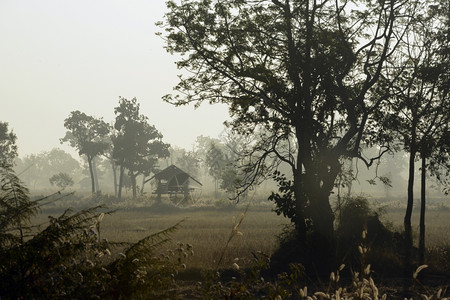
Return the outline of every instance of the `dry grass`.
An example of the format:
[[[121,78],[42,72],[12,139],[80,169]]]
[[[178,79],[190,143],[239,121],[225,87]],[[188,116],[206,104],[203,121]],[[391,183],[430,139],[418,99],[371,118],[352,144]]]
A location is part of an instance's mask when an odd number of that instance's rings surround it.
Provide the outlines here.
[[[233,220],[238,220],[246,207],[234,209],[174,209],[170,211],[155,210],[148,208],[120,210],[111,215],[106,215],[101,224],[101,235],[111,241],[118,241],[135,242],[148,235],[165,229],[184,219],[182,227],[173,237],[174,243],[178,241],[193,244],[195,254],[188,263],[189,267],[201,269],[211,269],[219,267],[229,268],[238,257],[239,265],[245,267],[251,264],[252,252],[260,251],[271,256],[277,246],[277,237],[281,232],[284,225],[289,224],[289,220],[276,214],[268,207],[251,206],[238,230],[244,234],[233,237],[228,247],[224,250],[225,246],[233,228]],[[429,210],[426,216],[426,239],[427,247],[441,247],[450,243],[450,210]],[[388,210],[383,217],[384,221],[391,222],[393,230],[402,231],[404,210]],[[419,225],[419,211],[414,211],[412,220],[416,244],[418,239]],[[36,221],[41,223],[47,221],[47,213],[42,213]],[[222,264],[218,266],[218,261],[225,250]]]
[[[192,268],[205,269],[212,269],[218,267],[230,268],[237,257],[240,266],[249,266],[252,261],[252,252],[260,251],[269,255],[277,248],[277,237],[281,232],[284,225],[289,223],[288,219],[278,216],[267,207],[263,208],[250,206],[239,228],[242,235],[234,236],[225,250],[225,246],[233,228],[233,219],[238,221],[246,207],[233,209],[178,209],[168,212],[151,210],[151,208],[120,210],[110,215],[105,216],[101,224],[101,237],[106,238],[110,241],[135,242],[148,235],[165,229],[175,224],[180,220],[184,220],[180,230],[173,235],[173,243],[180,242],[192,244],[194,248],[194,256],[189,259],[188,266]],[[43,213],[36,222],[46,222],[48,213]],[[221,266],[217,264],[224,250]]]
[[[442,209],[444,210],[428,210],[426,213],[426,236],[425,238],[427,247],[438,247],[450,243],[450,210]],[[388,210],[383,219],[391,223],[393,228],[397,231],[401,232],[403,229],[403,222],[405,211],[403,210]],[[419,219],[420,215],[419,211],[415,210],[414,209],[412,217],[412,222],[414,238],[416,245],[418,244],[419,228]]]

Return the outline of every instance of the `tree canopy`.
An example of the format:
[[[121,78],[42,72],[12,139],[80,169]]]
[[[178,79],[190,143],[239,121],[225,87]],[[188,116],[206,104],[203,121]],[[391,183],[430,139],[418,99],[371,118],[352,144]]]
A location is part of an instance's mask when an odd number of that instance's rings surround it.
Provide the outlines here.
[[[295,196],[293,200],[294,217],[300,240],[305,240],[307,230],[314,232],[313,242],[317,249],[329,249],[317,254],[326,265],[332,248],[334,218],[329,201],[329,197],[341,168],[341,159],[357,157],[370,166],[376,158],[367,159],[362,154],[363,143],[378,139],[376,115],[386,104],[389,94],[389,88],[396,79],[385,66],[389,57],[395,53],[417,5],[417,1],[290,1],[286,0],[258,1],[227,0],[223,1],[192,1],[167,2],[168,11],[161,25],[165,30],[166,48],[168,52],[180,55],[177,66],[188,71],[182,75],[175,89],[178,93],[166,96],[164,100],[180,105],[191,103],[199,105],[203,102],[228,104],[232,120],[229,125],[240,133],[252,134],[259,127],[264,134],[254,145],[253,173],[258,173],[268,158],[285,162],[291,166],[293,178],[292,188]]]
[[[93,194],[95,191],[95,185],[93,165],[93,159],[97,156],[103,154],[108,149],[109,145],[107,138],[108,134],[110,131],[110,126],[100,118],[100,119],[85,114],[79,111],[74,111],[70,113],[69,117],[64,120],[64,125],[67,130],[66,135],[61,139],[61,143],[68,142],[70,145],[78,150],[79,155],[86,155],[88,161],[91,178],[92,192]]]
[[[121,196],[121,190],[124,170],[127,169],[131,180],[133,191],[133,197],[136,198],[136,177],[141,174],[146,176],[155,170],[157,159],[169,156],[169,145],[162,141],[163,136],[156,128],[148,123],[148,118],[139,112],[139,105],[136,99],[128,100],[121,97],[119,101],[119,105],[115,109],[116,119],[114,125],[115,133],[112,138],[113,144],[113,157],[116,163],[121,167],[119,176],[119,199]]]

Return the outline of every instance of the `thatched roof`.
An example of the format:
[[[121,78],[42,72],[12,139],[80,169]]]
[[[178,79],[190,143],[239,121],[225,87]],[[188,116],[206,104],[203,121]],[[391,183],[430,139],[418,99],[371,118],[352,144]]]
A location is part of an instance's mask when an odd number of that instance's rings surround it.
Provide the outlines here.
[[[172,165],[157,173],[146,181],[147,182],[155,178],[159,180],[165,180],[169,181],[175,177],[176,177],[178,182],[184,182],[189,178],[201,185],[202,185],[200,182],[190,175],[174,165]]]

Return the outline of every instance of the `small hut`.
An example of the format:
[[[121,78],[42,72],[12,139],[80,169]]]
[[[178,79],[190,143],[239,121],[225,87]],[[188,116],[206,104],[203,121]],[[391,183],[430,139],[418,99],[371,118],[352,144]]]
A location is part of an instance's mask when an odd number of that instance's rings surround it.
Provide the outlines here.
[[[183,202],[187,202],[189,199],[193,200],[193,193],[201,188],[202,184],[197,180],[189,174],[174,165],[172,165],[157,173],[144,182],[147,182],[153,179],[157,179],[157,189],[152,193],[157,194],[157,201],[161,203],[161,195],[169,195],[170,199],[175,199],[176,206]],[[181,200],[178,199],[178,195],[182,195]]]

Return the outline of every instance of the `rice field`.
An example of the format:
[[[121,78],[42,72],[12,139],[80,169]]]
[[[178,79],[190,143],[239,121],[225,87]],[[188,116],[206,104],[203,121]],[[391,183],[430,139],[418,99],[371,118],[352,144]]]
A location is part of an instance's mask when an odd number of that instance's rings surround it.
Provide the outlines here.
[[[110,216],[105,217],[102,223],[102,235],[112,241],[121,241],[134,242],[148,235],[165,229],[183,220],[181,227],[173,236],[174,243],[181,242],[193,245],[195,254],[188,263],[191,268],[208,269],[219,267],[227,267],[237,260],[243,265],[248,265],[252,256],[251,252],[260,251],[269,255],[277,248],[277,237],[282,231],[284,225],[290,222],[286,219],[277,215],[267,208],[263,209],[250,208],[243,216],[245,208],[230,210],[179,210],[168,212],[153,212],[149,209],[119,211]],[[238,224],[242,217],[242,222],[226,248],[225,247],[234,227]],[[220,266],[217,264],[223,252],[224,256]]]
[[[105,216],[101,224],[101,236],[111,241],[124,242],[135,242],[151,234],[166,229],[182,220],[181,228],[173,235],[173,244],[180,242],[193,244],[195,254],[189,258],[188,264],[190,268],[202,269],[226,268],[238,260],[240,266],[250,266],[253,252],[259,251],[270,256],[276,250],[278,243],[278,238],[284,227],[290,223],[288,219],[276,215],[269,206],[259,206],[255,205],[249,207],[245,214],[245,206],[221,208],[208,207],[204,208],[173,208],[169,210],[159,209],[153,209],[149,207],[121,209],[110,215]],[[427,247],[444,246],[450,244],[450,210],[432,210],[427,212],[426,221],[426,239]],[[392,229],[402,231],[404,210],[388,210],[381,219]],[[419,212],[414,211],[412,220],[415,239],[417,244],[419,228]],[[233,229],[242,217],[242,222],[228,244]],[[44,222],[48,214],[44,212],[41,216],[39,222]],[[218,261],[223,254],[222,262],[219,266]],[[169,248],[174,246],[168,244]]]

